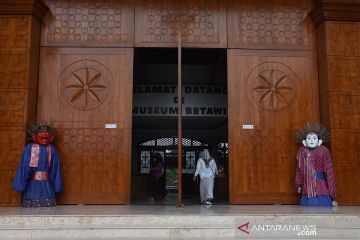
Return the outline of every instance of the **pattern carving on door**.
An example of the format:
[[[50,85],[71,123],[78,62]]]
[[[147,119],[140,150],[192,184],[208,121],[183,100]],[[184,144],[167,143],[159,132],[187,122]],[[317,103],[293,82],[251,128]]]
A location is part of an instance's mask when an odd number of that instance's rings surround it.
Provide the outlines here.
[[[65,190],[59,199],[60,203],[107,204],[124,204],[130,202],[131,134],[132,77],[133,55],[133,49],[127,49],[67,48],[46,48],[41,48],[41,55],[38,104],[38,120],[48,120],[55,121],[56,135],[56,145],[59,149],[62,161],[62,169],[65,186]],[[107,123],[116,124],[116,128],[104,128]]]
[[[306,121],[319,121],[319,108],[317,74],[313,67],[315,65],[311,51],[278,51],[236,50],[228,50],[228,103],[229,113],[228,117],[229,127],[229,166],[230,204],[248,204],[297,203],[297,196],[294,185],[295,167],[295,157],[298,146],[294,138],[295,131]],[[243,129],[243,125],[254,125],[254,129]]]
[[[135,4],[135,47],[177,47],[178,33],[179,27],[182,31],[182,41],[183,47],[193,47],[224,48],[227,46],[226,26],[226,1],[216,0],[182,0],[178,1],[164,0],[149,1],[145,0],[137,0]]]

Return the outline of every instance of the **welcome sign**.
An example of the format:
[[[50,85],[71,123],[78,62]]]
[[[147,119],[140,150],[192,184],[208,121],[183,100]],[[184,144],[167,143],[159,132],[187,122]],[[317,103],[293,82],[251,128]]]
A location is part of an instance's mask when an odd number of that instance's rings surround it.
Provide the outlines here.
[[[135,85],[133,91],[133,116],[177,116],[178,112],[178,108],[177,85]],[[183,87],[182,91],[183,95],[182,104],[183,102],[183,116],[210,117],[227,117],[227,89],[223,86],[211,86],[189,85]]]

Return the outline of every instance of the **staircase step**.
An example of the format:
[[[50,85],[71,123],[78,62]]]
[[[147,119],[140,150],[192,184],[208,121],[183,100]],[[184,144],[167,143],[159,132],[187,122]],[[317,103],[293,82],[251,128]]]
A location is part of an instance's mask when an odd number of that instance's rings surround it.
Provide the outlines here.
[[[325,209],[308,209],[306,213],[298,206],[294,207],[284,206],[254,206],[254,211],[247,207],[223,205],[225,206],[215,206],[211,209],[204,209],[200,206],[190,206],[182,210],[165,207],[165,209],[158,208],[154,210],[151,206],[142,207],[112,206],[114,207],[94,206],[59,206],[54,208],[40,209],[0,208],[0,240],[12,240],[19,239],[26,240],[35,239],[39,240],[48,239],[107,239],[209,239],[338,239],[360,239],[360,207],[339,207],[338,211],[323,212]],[[243,224],[242,231],[238,228]]]

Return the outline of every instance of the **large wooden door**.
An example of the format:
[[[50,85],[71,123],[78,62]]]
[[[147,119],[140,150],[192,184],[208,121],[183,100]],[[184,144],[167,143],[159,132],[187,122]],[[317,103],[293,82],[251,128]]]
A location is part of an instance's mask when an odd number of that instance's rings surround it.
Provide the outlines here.
[[[228,50],[228,97],[229,147],[229,197],[230,203],[235,204],[243,203],[248,204],[261,203],[265,204],[274,203],[298,203],[294,180],[296,163],[295,158],[298,147],[295,141],[295,130],[302,126],[305,121],[314,121],[319,120],[319,106],[317,79],[314,59],[311,51],[286,51],[236,50]],[[248,129],[253,125],[254,129]]]
[[[120,204],[129,203],[130,199],[131,143],[132,70],[133,66],[133,48],[55,48],[45,47],[41,49],[37,120],[53,121],[56,129],[56,145],[60,152],[65,191],[59,198],[60,203],[107,204]]]

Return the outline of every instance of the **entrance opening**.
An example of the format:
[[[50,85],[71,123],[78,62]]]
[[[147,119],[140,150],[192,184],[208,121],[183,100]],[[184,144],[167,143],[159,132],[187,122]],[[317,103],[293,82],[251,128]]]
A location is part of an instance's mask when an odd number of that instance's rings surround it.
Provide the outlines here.
[[[178,152],[177,123],[178,105],[177,92],[177,48],[135,48],[134,67],[132,153],[132,204],[177,204],[177,160]],[[208,149],[216,161],[219,169],[224,169],[215,179],[213,204],[223,204],[228,202],[228,168],[227,91],[227,76],[226,49],[182,49],[183,110],[182,169],[182,196],[184,204],[200,204],[199,181],[192,180],[198,158],[201,150]]]

